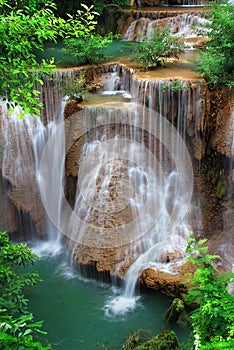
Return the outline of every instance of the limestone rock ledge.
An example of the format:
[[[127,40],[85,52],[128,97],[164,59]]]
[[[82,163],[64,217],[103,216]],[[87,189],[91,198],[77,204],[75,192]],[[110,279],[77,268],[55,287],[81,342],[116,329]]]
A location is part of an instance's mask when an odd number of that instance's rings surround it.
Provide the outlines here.
[[[140,277],[140,281],[141,285],[150,289],[151,289],[162,292],[167,295],[173,297],[178,297],[185,293],[186,293],[187,288],[185,282],[186,278],[185,277],[178,274],[171,274],[151,268],[146,268],[148,269],[143,270]]]
[[[161,271],[151,267],[147,268],[143,270],[140,276],[140,284],[145,287],[151,289],[162,292],[168,296],[173,297],[178,297],[183,298],[183,296],[186,292],[190,283],[187,282],[189,278],[189,274],[193,274],[195,269],[191,263],[187,262],[179,268],[177,273],[172,273]]]

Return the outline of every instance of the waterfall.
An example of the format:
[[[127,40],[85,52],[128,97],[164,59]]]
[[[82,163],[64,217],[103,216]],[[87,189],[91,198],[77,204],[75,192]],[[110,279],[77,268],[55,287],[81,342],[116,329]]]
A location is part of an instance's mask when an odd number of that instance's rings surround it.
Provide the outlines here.
[[[161,4],[160,5],[163,6],[177,6],[181,7],[186,6],[202,6],[210,2],[208,1],[210,0],[191,0],[173,1],[167,0]],[[138,0],[136,1],[138,9],[139,8],[141,8],[145,6],[159,6],[159,3],[160,2],[156,1],[153,3],[151,0],[150,3],[146,0]]]
[[[61,181],[61,158],[63,141],[60,139],[57,157],[54,154],[48,162],[46,185],[42,183],[43,179],[39,173],[39,168],[42,155],[46,144],[59,123],[63,120],[63,106],[61,93],[59,90],[61,73],[57,72],[53,77],[53,80],[48,80],[44,77],[44,85],[35,87],[41,92],[41,99],[45,101],[44,108],[41,112],[41,118],[32,116],[28,114],[22,119],[18,118],[18,114],[23,112],[22,107],[16,106],[12,114],[8,114],[5,101],[1,101],[2,167],[2,176],[9,189],[9,197],[11,201],[20,212],[22,216],[29,215],[30,220],[35,223],[35,227],[32,227],[32,232],[25,232],[23,235],[28,237],[35,236],[35,229],[38,235],[46,236],[50,242],[57,242],[58,234],[48,218],[43,207],[40,196],[40,190],[43,190],[43,186],[50,186],[51,194],[51,205],[57,206],[58,199],[56,196],[56,190],[53,190],[53,185],[57,180],[56,176],[60,176]]]
[[[134,255],[134,246],[141,244],[142,254],[138,259],[139,246],[135,255],[136,262],[132,264],[126,275],[126,287],[123,298],[132,300],[139,272],[143,267],[156,262],[160,267],[162,255],[177,251],[180,258],[184,255],[183,249],[185,242],[184,224],[183,220],[188,210],[192,192],[192,165],[187,151],[182,139],[173,126],[156,112],[135,103],[127,103],[120,107],[108,109],[104,107],[98,108],[92,107],[82,112],[86,127],[92,125],[92,133],[84,142],[79,163],[76,202],[74,206],[74,214],[70,220],[66,234],[74,243],[74,254],[76,258],[80,253],[79,246],[86,246],[92,249],[103,249],[123,247],[128,247],[128,254]]]
[[[36,181],[36,164],[35,160],[33,140],[38,139],[38,135],[44,135],[44,127],[39,118],[33,118],[27,114],[22,121],[17,115],[23,111],[17,106],[11,115],[7,114],[6,102],[1,101],[1,130],[2,150],[2,175],[4,180],[8,185],[9,196],[14,205],[19,208],[22,213],[30,212],[31,217],[35,219],[36,229],[40,230],[43,225],[43,210],[40,204],[40,200],[38,188]],[[35,148],[40,152],[37,141],[35,143]]]
[[[185,81],[181,82],[181,86],[176,93],[173,90],[173,81],[143,81],[133,80],[133,88],[132,95],[139,101],[146,102],[152,108],[156,106],[161,116],[170,119],[182,136],[185,138],[186,122],[186,118],[191,118],[199,119],[201,112],[201,95],[200,90],[201,86],[196,87],[196,97],[192,96],[195,92],[189,87],[190,83]],[[183,250],[185,246],[185,240],[188,228],[186,220],[181,220],[174,226],[172,230],[168,230],[168,224],[170,221],[171,214],[168,210],[168,202],[163,207],[162,214],[157,225],[154,229],[157,237],[156,243],[149,242],[148,246],[144,253],[139,256],[126,273],[125,284],[123,296],[114,300],[111,306],[114,310],[119,310],[119,302],[128,310],[128,302],[132,305],[135,294],[135,289],[138,278],[142,270],[149,267],[176,274],[176,270],[171,269],[171,262],[162,264],[160,261],[162,255],[166,252]],[[179,178],[178,172],[171,172],[167,177],[165,183],[166,200],[172,201],[175,206],[178,206],[178,215],[182,217],[187,211],[186,205],[187,201],[183,194],[178,197],[177,189]],[[192,169],[186,147],[178,134],[173,132],[171,141],[174,146],[175,155],[184,159],[184,167],[180,176],[188,172],[192,177]],[[184,187],[185,192],[191,190],[188,185],[187,191]],[[162,155],[159,162],[163,162]],[[123,297],[127,302],[123,304]],[[194,178],[191,177],[191,183]],[[169,231],[169,234],[164,234]],[[179,265],[181,261],[179,258]],[[159,151],[161,155],[160,147]]]
[[[62,198],[61,191],[58,191],[59,184],[63,183],[65,175],[64,156],[65,158],[65,141],[64,130],[60,128],[60,133],[57,132],[58,126],[63,122],[63,111],[65,102],[61,98],[60,105],[60,111],[56,119],[48,123],[44,128],[44,137],[38,133],[38,143],[39,147],[34,147],[36,166],[37,182],[39,185],[40,193],[45,210],[46,208],[47,234],[47,241],[38,247],[37,252],[39,254],[44,251],[55,254],[59,252],[61,248],[60,241],[60,231],[59,231],[62,208]],[[55,222],[52,222],[48,216],[48,207],[54,211],[54,215],[59,225],[55,225]],[[58,137],[55,147],[49,149],[50,142],[55,132]],[[45,149],[50,150],[45,153]],[[46,201],[46,207],[45,204],[45,199]]]
[[[186,118],[196,115],[200,112],[199,99],[194,103],[193,90],[189,82],[184,85],[180,81],[175,92],[175,84],[171,81],[139,81],[132,79],[130,94],[133,101],[115,103],[113,101],[100,107],[87,107],[66,120],[66,132],[72,143],[77,140],[76,145],[79,156],[77,163],[77,181],[75,202],[73,209],[64,200],[61,223],[61,230],[72,242],[73,255],[77,262],[82,254],[103,250],[124,248],[127,260],[130,256],[135,260],[126,274],[126,283],[123,295],[112,303],[112,310],[120,310],[119,304],[124,300],[128,300],[124,307],[129,308],[129,300],[132,307],[135,302],[134,290],[140,271],[147,266],[154,266],[177,273],[169,263],[162,263],[166,256],[176,252],[179,263],[184,255],[184,249],[186,233],[186,222],[185,217],[189,209],[192,194],[193,174],[191,160],[183,139],[173,125],[174,124],[184,137],[186,125]],[[111,91],[118,86],[124,87],[120,78],[116,72],[112,72],[106,87]],[[48,150],[56,149],[56,141],[49,144]],[[71,144],[67,141],[65,152],[69,151]],[[57,216],[51,211],[52,218]]]
[[[123,39],[131,41],[143,41],[145,36],[150,37],[155,29],[160,29],[163,27],[170,27],[171,32],[175,35],[186,39],[199,37],[199,33],[198,30],[205,27],[203,26],[209,21],[202,17],[202,14],[191,13],[187,13],[177,14],[170,17],[155,19],[153,20],[144,16],[136,20],[131,23],[123,37]]]

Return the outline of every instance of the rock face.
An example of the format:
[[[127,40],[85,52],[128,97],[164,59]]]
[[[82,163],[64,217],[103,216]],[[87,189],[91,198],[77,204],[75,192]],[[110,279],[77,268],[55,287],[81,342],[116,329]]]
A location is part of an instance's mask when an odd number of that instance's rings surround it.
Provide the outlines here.
[[[81,108],[80,103],[75,100],[69,100],[66,104],[64,110],[64,118],[67,119],[67,118],[80,110],[81,110]]]
[[[143,269],[140,279],[142,285],[147,287],[148,288],[153,289],[157,291],[160,291],[171,297],[180,296],[186,293],[187,289],[185,283],[186,278],[184,276],[178,275],[174,275],[160,271],[155,271],[154,269],[148,268],[144,270]]]
[[[0,208],[1,228],[2,231],[16,232],[19,228],[20,226],[20,222],[16,218],[18,217],[16,208],[10,200],[8,196],[8,194],[7,185],[3,183],[4,181],[1,173],[0,180],[0,185],[1,195]]]

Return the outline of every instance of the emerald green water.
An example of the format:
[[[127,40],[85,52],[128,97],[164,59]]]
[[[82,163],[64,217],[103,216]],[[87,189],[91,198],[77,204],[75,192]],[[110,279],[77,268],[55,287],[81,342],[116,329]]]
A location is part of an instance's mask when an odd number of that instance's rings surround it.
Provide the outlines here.
[[[65,54],[63,50],[65,46],[62,42],[54,43],[49,42],[45,43],[43,52],[40,51],[36,52],[37,59],[39,62],[43,59],[50,59],[54,58],[56,66],[62,68],[77,66],[77,60],[73,57]],[[115,59],[119,57],[127,56],[130,47],[133,43],[126,41],[122,40],[118,40],[111,43],[108,48],[102,50],[102,51],[108,59]]]
[[[143,293],[138,301],[135,309],[123,315],[122,313],[112,314],[108,311],[108,307],[113,299],[122,292],[121,290],[107,283],[99,282],[93,279],[88,279],[83,277],[66,263],[64,256],[61,254],[53,257],[49,256],[44,256],[35,266],[43,281],[36,286],[32,288],[28,296],[30,300],[29,305],[30,310],[34,313],[36,320],[44,320],[44,329],[48,331],[47,339],[53,344],[53,349],[62,350],[87,350],[104,349],[103,345],[107,346],[112,350],[119,349],[130,332],[140,328],[151,331],[155,334],[162,330],[171,328],[175,330],[180,340],[186,340],[189,332],[189,328],[169,327],[164,320],[164,314],[171,301],[166,296],[156,292],[151,292]]]

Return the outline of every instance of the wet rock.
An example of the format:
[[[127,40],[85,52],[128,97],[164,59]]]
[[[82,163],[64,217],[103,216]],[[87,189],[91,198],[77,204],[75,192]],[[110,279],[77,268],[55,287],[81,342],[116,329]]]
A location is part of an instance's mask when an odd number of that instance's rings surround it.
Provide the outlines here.
[[[140,277],[140,281],[142,285],[148,288],[153,289],[157,291],[160,291],[169,296],[176,297],[178,297],[182,295],[187,292],[187,287],[185,282],[188,278],[180,274],[172,274],[150,268],[146,268],[148,269],[143,270]]]
[[[64,118],[66,119],[70,116],[82,109],[82,105],[81,107],[80,102],[83,102],[81,101],[73,100],[69,100],[66,104],[64,108]]]
[[[1,171],[0,174],[0,198],[1,196],[0,205],[0,218],[1,228],[0,226],[1,231],[16,232],[19,228],[20,226],[19,217],[17,214],[17,210],[16,208],[10,200],[8,196],[8,193],[10,184],[7,185],[4,181],[3,182]]]

